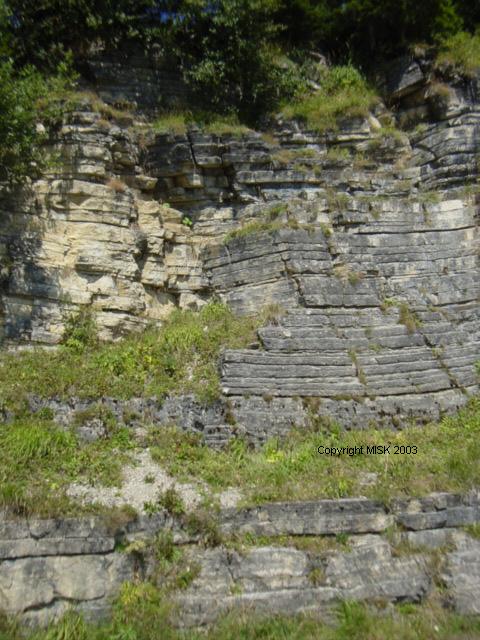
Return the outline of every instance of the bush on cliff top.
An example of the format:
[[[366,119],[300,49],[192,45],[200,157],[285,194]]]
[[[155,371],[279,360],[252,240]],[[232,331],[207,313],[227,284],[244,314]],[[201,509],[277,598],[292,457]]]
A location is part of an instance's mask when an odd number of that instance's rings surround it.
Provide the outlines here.
[[[440,51],[437,60],[437,65],[440,66],[448,65],[452,66],[460,73],[472,78],[480,68],[480,30],[477,30],[476,34],[472,35],[466,32],[459,32],[451,36],[443,41],[440,46]]]
[[[302,97],[295,100],[283,108],[282,112],[285,117],[302,120],[308,128],[321,132],[331,129],[335,129],[341,119],[360,117],[365,117],[378,100],[377,96],[357,69],[350,65],[333,67],[324,72],[320,89],[312,94],[306,94]]]
[[[75,79],[67,64],[61,65],[55,75],[44,77],[34,67],[28,66],[17,72],[11,60],[0,62],[0,154],[0,181],[17,182],[22,181],[27,175],[36,176],[45,166],[48,156],[40,147],[48,138],[48,128],[62,119],[62,98]]]

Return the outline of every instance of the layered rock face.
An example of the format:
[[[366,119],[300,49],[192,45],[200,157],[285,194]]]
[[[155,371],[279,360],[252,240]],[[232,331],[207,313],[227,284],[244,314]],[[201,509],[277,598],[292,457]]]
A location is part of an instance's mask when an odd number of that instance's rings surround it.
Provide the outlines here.
[[[431,597],[463,614],[479,614],[478,591],[480,584],[480,542],[464,531],[464,526],[478,523],[480,516],[479,495],[433,494],[423,499],[394,501],[388,514],[382,505],[365,499],[322,500],[310,502],[268,504],[245,510],[227,509],[220,513],[218,526],[227,543],[207,550],[181,521],[162,512],[122,525],[108,525],[98,518],[82,519],[12,521],[0,519],[0,606],[4,612],[19,615],[24,621],[43,624],[74,606],[91,620],[105,616],[123,581],[149,579],[164,587],[167,578],[159,574],[154,552],[156,536],[169,533],[180,547],[188,566],[197,568],[187,589],[170,592],[179,608],[175,620],[179,626],[197,626],[212,622],[226,611],[239,607],[254,612],[293,614],[306,612],[320,617],[333,616],[340,601],[350,600],[377,603],[423,602]],[[270,537],[270,544],[246,547],[241,544],[243,534],[258,535]],[[339,534],[349,541],[343,547],[334,541]],[[303,536],[311,536],[310,547],[301,544]],[[386,534],[395,524],[403,527],[394,534]],[[275,536],[291,536],[289,543]]]
[[[395,425],[408,416],[429,419],[460,406],[479,387],[474,365],[480,353],[479,270],[479,219],[475,188],[480,127],[480,110],[475,82],[455,87],[436,120],[421,124],[409,137],[380,124],[387,116],[382,110],[365,121],[348,121],[334,134],[312,134],[291,123],[278,123],[272,134],[208,134],[194,129],[183,135],[144,135],[133,122],[110,123],[88,109],[76,111],[58,134],[57,149],[61,156],[61,171],[32,184],[30,189],[2,200],[0,247],[3,258],[2,324],[6,343],[58,344],[68,314],[84,304],[92,307],[103,339],[113,339],[163,318],[175,306],[195,308],[215,294],[239,313],[257,313],[263,306],[277,305],[277,320],[259,331],[258,348],[225,352],[221,363],[222,391],[238,424],[259,439],[282,432],[318,414],[333,417],[346,426],[366,426],[370,421]],[[392,95],[399,103],[399,114],[411,112],[410,102],[421,84],[413,71],[409,88],[400,83]]]

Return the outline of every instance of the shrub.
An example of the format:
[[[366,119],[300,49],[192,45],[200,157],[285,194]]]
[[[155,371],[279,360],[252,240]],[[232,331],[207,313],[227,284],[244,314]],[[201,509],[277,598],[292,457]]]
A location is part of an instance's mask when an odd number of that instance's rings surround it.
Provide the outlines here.
[[[460,73],[468,77],[473,77],[480,68],[480,30],[473,35],[463,31],[457,33],[444,40],[440,46],[440,51],[436,61],[438,66],[447,65],[451,65]]]
[[[73,353],[79,354],[97,344],[97,331],[95,322],[91,310],[87,308],[82,308],[78,313],[70,316],[65,323],[65,329],[62,342],[65,348]]]
[[[276,48],[275,42],[280,26],[274,22],[274,14],[278,6],[278,0],[219,0],[213,5],[205,0],[183,2],[178,13],[173,15],[170,25],[172,48],[177,54],[186,80],[190,87],[196,102],[211,111],[223,114],[240,114],[241,119],[250,123],[256,122],[261,115],[274,109],[282,97],[296,89],[296,78],[280,65],[280,53]]]
[[[321,87],[316,93],[306,95],[283,107],[282,112],[285,117],[298,119],[304,122],[308,128],[320,132],[336,128],[340,119],[351,117],[367,117],[370,108],[374,106],[378,99],[359,71],[350,65],[333,67],[325,71]]]
[[[41,75],[34,67],[28,66],[17,73],[11,60],[0,62],[0,133],[0,180],[11,182],[19,182],[29,175],[36,176],[46,165],[49,155],[39,148],[48,139],[48,128],[60,122],[63,110],[61,103],[62,98],[75,79],[68,62],[59,67],[56,75],[46,78]]]

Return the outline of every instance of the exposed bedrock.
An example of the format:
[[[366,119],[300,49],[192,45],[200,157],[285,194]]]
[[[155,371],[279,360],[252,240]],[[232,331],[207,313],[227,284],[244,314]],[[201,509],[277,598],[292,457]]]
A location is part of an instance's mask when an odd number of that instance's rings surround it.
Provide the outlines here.
[[[480,543],[465,532],[464,527],[480,522],[478,495],[433,494],[425,498],[393,501],[389,512],[381,504],[365,499],[324,500],[308,502],[269,504],[242,510],[228,509],[220,513],[218,525],[225,542],[209,550],[177,520],[162,512],[120,525],[93,518],[8,520],[0,517],[0,606],[4,612],[19,615],[24,622],[43,624],[73,607],[92,619],[107,616],[112,601],[125,580],[154,580],[160,587],[165,585],[154,554],[156,536],[170,532],[176,545],[181,545],[186,562],[196,567],[195,576],[186,589],[170,593],[179,606],[177,625],[196,626],[212,622],[227,610],[240,607],[259,612],[290,614],[308,612],[321,617],[332,617],[339,602],[349,600],[377,603],[422,602],[435,593],[438,601],[462,613],[478,613],[478,590],[480,586]],[[310,548],[295,548],[296,541],[301,544],[303,536],[313,536]],[[242,535],[249,533],[250,545],[242,546]],[[256,535],[268,537],[252,547]],[[337,542],[340,533],[347,542],[343,546]],[[277,537],[290,536],[289,542]]]
[[[2,197],[0,215],[1,297],[0,318],[6,344],[58,344],[68,315],[83,304],[93,309],[103,339],[115,339],[150,322],[159,323],[173,307],[196,308],[216,294],[239,313],[255,313],[267,305],[279,305],[278,319],[258,332],[258,348],[224,352],[221,363],[223,401],[238,427],[260,440],[304,423],[314,413],[333,417],[346,426],[366,426],[371,422],[396,425],[409,416],[428,420],[461,406],[479,387],[474,363],[480,358],[478,155],[480,148],[480,107],[477,83],[454,82],[440,112],[433,110],[426,80],[408,67],[390,93],[400,116],[409,110],[409,101],[426,102],[423,123],[408,135],[380,126],[390,117],[383,107],[366,120],[344,122],[337,132],[322,135],[304,131],[294,123],[278,122],[272,134],[213,135],[194,129],[183,135],[140,134],[132,122],[109,123],[86,107],[75,112],[59,132],[55,144],[62,157],[62,170],[32,184],[21,193]],[[196,423],[196,430],[227,429],[224,411],[203,411],[208,417]],[[180,398],[172,401],[180,427],[196,422]]]

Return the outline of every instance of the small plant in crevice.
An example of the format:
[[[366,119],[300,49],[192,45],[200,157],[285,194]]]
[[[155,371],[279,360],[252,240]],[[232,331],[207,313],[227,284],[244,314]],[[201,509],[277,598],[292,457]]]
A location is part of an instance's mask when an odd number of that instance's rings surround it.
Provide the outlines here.
[[[153,578],[154,582],[167,591],[187,588],[198,575],[200,571],[200,567],[190,556],[187,551],[175,544],[172,531],[168,530],[163,530],[158,533],[153,541],[151,550],[153,554],[154,565]]]
[[[91,309],[87,307],[83,307],[77,313],[70,316],[66,319],[64,333],[61,342],[65,349],[75,354],[80,354],[87,350],[96,346],[98,342],[97,329],[94,317]]]
[[[185,505],[183,499],[175,487],[171,486],[162,493],[159,494],[157,501],[159,507],[165,509],[169,513],[174,516],[180,516],[185,514]]]
[[[116,177],[111,177],[108,181],[106,186],[111,190],[117,194],[121,193],[125,193],[127,189],[127,185],[121,179]]]
[[[399,324],[403,324],[406,328],[408,333],[411,334],[415,332],[421,325],[421,323],[419,319],[406,302],[402,302],[399,306]]]
[[[187,530],[191,534],[199,537],[202,543],[208,547],[214,547],[220,545],[223,539],[219,526],[217,514],[214,508],[208,505],[201,505],[193,511],[187,514],[184,519],[184,524]]]
[[[325,582],[325,570],[321,567],[314,567],[309,572],[307,577],[312,586],[317,587]]]

